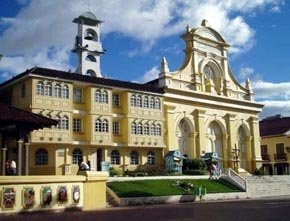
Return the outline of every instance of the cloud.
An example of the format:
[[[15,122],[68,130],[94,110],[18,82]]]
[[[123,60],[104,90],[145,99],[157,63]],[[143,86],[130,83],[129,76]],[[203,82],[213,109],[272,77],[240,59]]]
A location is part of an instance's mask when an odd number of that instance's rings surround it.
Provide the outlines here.
[[[175,35],[179,35],[184,32],[187,24],[194,27],[200,25],[201,20],[205,18],[210,22],[211,27],[220,32],[228,43],[232,45],[231,53],[241,53],[250,49],[253,45],[255,41],[255,31],[247,23],[243,17],[255,11],[269,13],[269,10],[264,10],[267,6],[273,9],[279,7],[284,4],[282,0],[210,0],[206,1],[202,0],[178,0],[174,1],[168,0],[141,0],[137,1],[117,0],[113,1],[101,0],[97,2],[91,2],[90,7],[87,0],[53,0],[49,1],[29,0],[19,0],[17,1],[23,7],[15,18],[1,18],[0,25],[0,29],[4,30],[0,35],[0,51],[6,56],[11,59],[28,60],[27,64],[35,63],[41,53],[49,53],[50,48],[55,47],[62,51],[69,51],[72,47],[77,28],[71,21],[89,9],[100,19],[105,21],[104,25],[101,27],[104,37],[109,33],[116,33],[131,38],[140,42],[140,46],[132,51],[128,52],[128,56],[135,56],[143,53],[149,53],[155,43],[162,38]],[[70,65],[68,60],[60,62],[53,57],[47,56],[49,65],[56,66],[63,64],[65,68]],[[15,68],[6,66],[6,70],[1,66],[0,71],[4,72]]]
[[[290,100],[290,82],[276,83],[267,82],[261,81],[257,81],[252,84],[253,86],[254,91],[256,94],[256,99],[260,99],[258,100],[265,99],[273,99],[286,100]]]
[[[255,97],[258,102],[263,104],[265,105],[261,114],[261,118],[263,118],[279,114],[281,114],[284,116],[290,116],[290,82],[277,83],[273,83],[261,81],[256,81],[258,82],[253,82],[253,88],[255,93]]]
[[[240,70],[239,75],[238,73],[238,78],[241,79],[245,80],[246,79],[253,75],[254,73],[254,69],[250,67],[242,67]]]
[[[147,71],[146,72],[142,77],[136,80],[138,82],[144,83],[147,82],[151,81],[157,78],[158,78],[158,76],[160,72],[159,67],[155,66],[154,67]]]
[[[13,75],[18,74],[32,67],[37,66],[55,69],[65,70],[74,69],[69,65],[70,51],[63,48],[48,48],[40,50],[36,53],[31,55],[17,56],[13,56],[3,57],[1,61],[1,69],[6,70],[0,76],[5,80],[10,79]]]

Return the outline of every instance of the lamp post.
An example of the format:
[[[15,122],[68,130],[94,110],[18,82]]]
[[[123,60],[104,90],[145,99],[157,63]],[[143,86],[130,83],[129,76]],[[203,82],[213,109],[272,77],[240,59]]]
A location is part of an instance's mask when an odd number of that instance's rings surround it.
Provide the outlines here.
[[[234,165],[234,169],[237,173],[238,172],[239,166],[238,164],[239,160],[239,152],[240,150],[238,149],[236,145],[235,144],[235,148],[233,150],[232,148],[233,161]]]

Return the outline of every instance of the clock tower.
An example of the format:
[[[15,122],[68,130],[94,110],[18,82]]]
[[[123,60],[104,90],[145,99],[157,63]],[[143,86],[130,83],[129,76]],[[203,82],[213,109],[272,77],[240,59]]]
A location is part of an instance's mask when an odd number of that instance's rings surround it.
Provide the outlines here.
[[[96,19],[95,15],[91,12],[87,12],[76,18],[72,21],[78,24],[78,32],[75,38],[75,43],[74,47],[72,51],[76,53],[77,55],[78,64],[76,72],[83,75],[87,75],[97,77],[102,77],[100,69],[100,57],[104,52],[100,39],[100,26],[102,21]]]

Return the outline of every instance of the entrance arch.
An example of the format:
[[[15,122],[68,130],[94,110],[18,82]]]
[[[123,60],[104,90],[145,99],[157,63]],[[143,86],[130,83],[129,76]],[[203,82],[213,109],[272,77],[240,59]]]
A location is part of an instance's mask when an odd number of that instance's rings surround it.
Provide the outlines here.
[[[247,134],[245,128],[242,126],[240,126],[238,130],[237,138],[237,142],[238,148],[240,151],[240,168],[243,168],[244,170],[248,170],[247,155]]]
[[[223,145],[222,138],[222,130],[218,123],[216,122],[211,122],[207,128],[206,133],[206,143],[205,152],[215,152],[217,153],[219,158],[220,158],[219,162],[219,166],[222,167],[223,150],[222,145]]]
[[[178,129],[179,133],[178,134],[178,148],[183,155],[185,155],[189,156],[190,152],[190,132],[191,130],[189,122],[184,118],[179,122]]]

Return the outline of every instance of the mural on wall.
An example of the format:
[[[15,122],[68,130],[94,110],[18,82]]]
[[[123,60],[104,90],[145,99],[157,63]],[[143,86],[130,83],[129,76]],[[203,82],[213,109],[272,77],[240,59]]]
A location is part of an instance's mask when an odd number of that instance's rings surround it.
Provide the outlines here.
[[[13,208],[15,205],[16,197],[16,193],[14,189],[12,188],[3,188],[2,197],[2,208],[5,209],[13,209]]]
[[[78,186],[73,186],[72,191],[72,196],[73,202],[74,204],[78,204],[80,200],[80,187]]]
[[[66,203],[68,201],[67,190],[66,186],[60,186],[58,190],[58,202],[61,204]]]
[[[43,207],[47,206],[51,206],[50,205],[52,201],[52,191],[51,187],[47,186],[45,187],[43,187],[41,191],[41,204]]]
[[[35,203],[35,192],[33,188],[34,187],[25,187],[23,190],[23,207],[27,209],[33,207]]]

